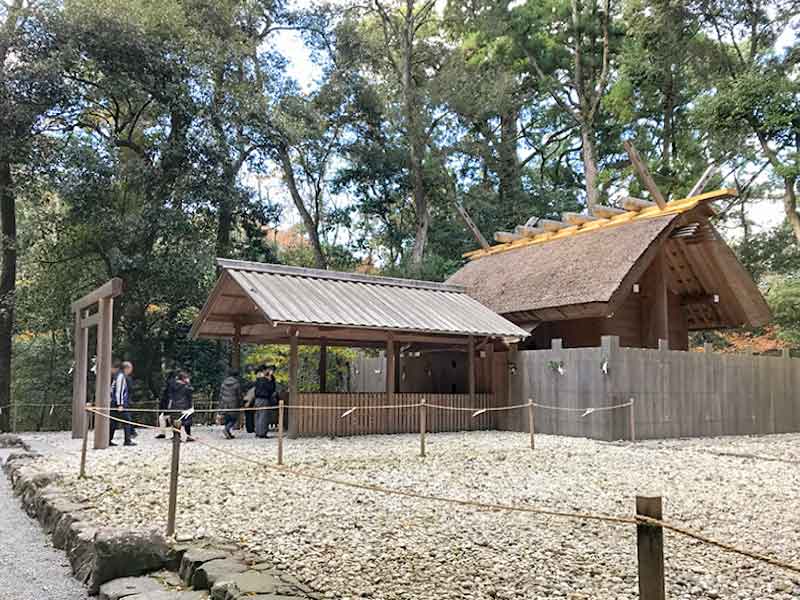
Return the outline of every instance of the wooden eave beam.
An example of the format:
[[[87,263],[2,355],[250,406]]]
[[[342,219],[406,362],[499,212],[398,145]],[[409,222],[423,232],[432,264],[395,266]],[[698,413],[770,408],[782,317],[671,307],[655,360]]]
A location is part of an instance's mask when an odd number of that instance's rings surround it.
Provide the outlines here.
[[[627,211],[626,210],[613,207],[605,206],[595,206],[592,210],[593,215],[602,219],[608,219],[620,215],[625,214]]]
[[[262,324],[266,325],[270,324],[264,318],[258,315],[242,315],[234,314],[230,315],[222,314],[215,314],[211,313],[204,321],[211,322],[226,323],[237,324],[241,326],[256,325]]]
[[[540,219],[537,224],[546,231],[553,232],[569,227],[569,224],[560,221],[548,219]]]
[[[628,211],[632,211],[636,212],[657,206],[657,204],[653,202],[646,200],[634,197],[626,197],[623,201],[623,207]]]
[[[567,223],[571,225],[582,225],[589,222],[605,220],[602,218],[590,215],[582,214],[571,212],[567,212],[562,214],[562,220]]]
[[[507,243],[516,241],[522,239],[522,236],[515,233],[508,232],[504,231],[499,231],[494,233],[494,240],[499,243]]]
[[[543,228],[536,227],[532,227],[525,225],[520,225],[515,227],[515,234],[523,237],[530,238],[534,237],[545,232]]]
[[[688,306],[714,304],[719,304],[719,294],[706,294],[704,295],[699,295],[685,296],[681,297],[681,305]]]

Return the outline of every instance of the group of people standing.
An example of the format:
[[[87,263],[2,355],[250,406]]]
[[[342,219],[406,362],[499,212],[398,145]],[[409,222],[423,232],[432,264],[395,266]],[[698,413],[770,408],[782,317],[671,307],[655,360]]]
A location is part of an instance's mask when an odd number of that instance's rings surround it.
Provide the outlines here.
[[[230,368],[220,388],[219,405],[224,422],[224,436],[229,439],[234,438],[233,430],[237,425],[240,415],[244,412],[245,430],[259,438],[267,438],[270,427],[277,424],[277,388],[274,366],[261,365],[256,370],[255,383],[246,390],[240,379],[238,370]],[[174,427],[184,429],[186,441],[195,441],[191,435],[192,417],[179,415],[193,407],[193,390],[189,374],[183,370],[175,370],[168,374],[159,402],[159,425],[162,430],[156,437],[165,438],[165,431]],[[113,440],[117,429],[124,430],[124,446],[135,446],[133,439],[137,434],[130,415],[131,399],[131,377],[134,365],[129,361],[117,362],[112,366],[111,403],[112,416],[121,420],[110,419],[110,445],[116,446]]]
[[[219,400],[220,412],[224,421],[224,434],[227,439],[235,438],[232,431],[238,422],[240,414],[244,411],[245,425],[245,430],[259,438],[267,438],[270,426],[277,424],[277,411],[273,409],[277,404],[277,386],[273,366],[262,365],[257,368],[255,384],[245,393],[239,378],[239,372],[231,368],[221,386]],[[255,409],[242,411],[242,407]]]

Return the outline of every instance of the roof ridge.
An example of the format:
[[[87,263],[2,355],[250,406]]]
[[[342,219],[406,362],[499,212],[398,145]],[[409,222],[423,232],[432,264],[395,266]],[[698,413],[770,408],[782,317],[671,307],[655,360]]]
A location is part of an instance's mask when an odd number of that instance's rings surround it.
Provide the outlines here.
[[[621,214],[588,222],[583,224],[565,227],[557,231],[541,233],[531,238],[525,238],[492,246],[487,249],[479,249],[464,253],[463,257],[473,260],[533,245],[562,239],[589,232],[602,230],[640,220],[665,216],[674,216],[693,209],[703,202],[707,202],[738,195],[735,189],[721,189],[710,192],[668,202],[664,210],[656,206],[636,211],[627,211]]]
[[[217,258],[216,263],[224,270],[237,270],[316,279],[324,279],[393,287],[401,287],[430,290],[444,292],[466,294],[466,288],[459,285],[437,282],[380,276],[351,272],[336,271],[259,262]]]

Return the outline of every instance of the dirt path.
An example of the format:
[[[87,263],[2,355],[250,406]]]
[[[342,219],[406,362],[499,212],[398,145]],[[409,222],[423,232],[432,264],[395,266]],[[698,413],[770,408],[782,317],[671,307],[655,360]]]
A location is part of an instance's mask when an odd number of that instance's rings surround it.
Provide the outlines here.
[[[64,553],[53,548],[37,522],[29,518],[22,510],[18,499],[14,496],[4,472],[0,474],[0,600],[87,600],[88,596],[84,587],[77,581],[71,577],[68,561]],[[11,451],[0,448],[0,463],[3,463]]]

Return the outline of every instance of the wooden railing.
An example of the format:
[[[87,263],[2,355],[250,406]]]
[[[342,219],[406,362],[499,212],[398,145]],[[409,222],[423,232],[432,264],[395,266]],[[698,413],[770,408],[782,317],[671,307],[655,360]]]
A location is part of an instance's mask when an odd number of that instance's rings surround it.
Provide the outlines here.
[[[301,435],[329,435],[342,436],[395,433],[418,433],[420,429],[419,420],[421,407],[415,406],[423,400],[430,406],[426,407],[427,432],[440,432],[495,429],[495,413],[491,412],[472,417],[474,411],[495,406],[493,394],[476,394],[472,405],[468,394],[442,394],[396,393],[389,404],[385,393],[300,393],[297,406],[306,408],[288,409],[291,431]],[[331,407],[357,408],[346,416],[342,417],[346,410],[332,410]],[[436,407],[460,408],[472,410],[448,410]],[[400,408],[376,408],[391,404]]]

